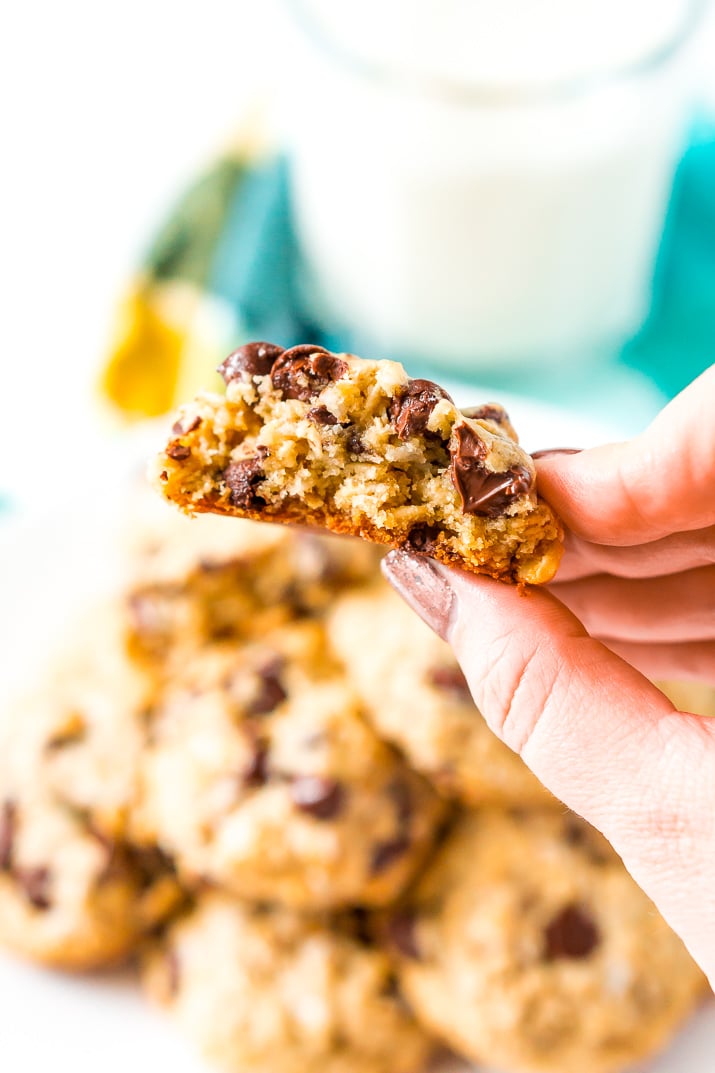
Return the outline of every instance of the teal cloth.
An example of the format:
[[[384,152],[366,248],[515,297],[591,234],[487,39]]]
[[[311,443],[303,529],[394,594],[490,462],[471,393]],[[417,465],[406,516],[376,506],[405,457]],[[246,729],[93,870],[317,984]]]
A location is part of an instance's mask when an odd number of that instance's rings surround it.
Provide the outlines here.
[[[715,361],[715,125],[703,124],[698,130],[678,169],[656,269],[653,300],[650,316],[641,333],[621,353],[624,364],[647,375],[669,399]]]

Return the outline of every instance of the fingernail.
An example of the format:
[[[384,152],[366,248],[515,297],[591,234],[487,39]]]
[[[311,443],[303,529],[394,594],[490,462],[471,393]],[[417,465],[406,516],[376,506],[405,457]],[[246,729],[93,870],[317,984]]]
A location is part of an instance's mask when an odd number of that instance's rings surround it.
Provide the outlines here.
[[[545,449],[534,452],[530,455],[534,459],[539,459],[557,455],[571,455],[581,453],[583,449],[579,448],[553,448],[551,449]]]
[[[382,571],[389,582],[409,605],[433,631],[437,633],[443,640],[447,640],[454,610],[455,595],[446,577],[430,559],[404,550],[394,550],[388,554],[382,563]]]

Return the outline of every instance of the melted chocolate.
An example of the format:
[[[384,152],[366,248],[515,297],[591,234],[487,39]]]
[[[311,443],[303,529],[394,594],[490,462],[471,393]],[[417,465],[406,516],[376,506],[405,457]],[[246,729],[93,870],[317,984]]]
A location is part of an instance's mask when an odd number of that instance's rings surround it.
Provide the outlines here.
[[[283,352],[283,348],[267,342],[253,342],[238,348],[227,357],[217,369],[227,384],[232,380],[237,378],[244,374],[251,376],[264,376],[269,374],[276,360]]]
[[[435,435],[427,430],[429,419],[435,407],[442,398],[452,402],[451,398],[440,386],[429,380],[415,379],[409,381],[394,397],[388,406],[388,415],[400,439],[405,440],[411,436],[424,434]]]
[[[230,500],[233,505],[243,509],[257,508],[265,505],[265,501],[256,493],[256,487],[262,480],[264,476],[262,463],[267,453],[266,448],[260,448],[255,456],[230,463],[224,471],[223,477],[230,491]]]
[[[453,483],[461,497],[463,512],[495,517],[504,514],[515,500],[530,491],[533,485],[533,479],[527,468],[517,465],[504,472],[492,472],[486,467],[485,460],[488,453],[488,446],[469,425],[459,425],[454,428],[456,443],[452,448],[451,474]]]
[[[271,371],[271,379],[273,386],[284,398],[308,401],[315,397],[330,383],[343,377],[348,371],[347,363],[322,348],[309,345],[302,345],[287,350],[276,360]]]

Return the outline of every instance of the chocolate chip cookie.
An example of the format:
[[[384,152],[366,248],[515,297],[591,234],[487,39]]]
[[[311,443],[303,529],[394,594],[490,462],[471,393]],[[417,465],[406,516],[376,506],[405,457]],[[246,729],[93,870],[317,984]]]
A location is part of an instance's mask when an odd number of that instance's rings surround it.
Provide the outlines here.
[[[0,943],[25,956],[57,968],[84,970],[119,962],[132,953],[143,938],[181,903],[182,894],[169,861],[157,852],[136,850],[103,837],[86,818],[28,780],[22,787],[10,784],[5,771],[0,772]]]
[[[426,775],[442,793],[470,805],[495,804],[562,806],[548,793],[520,759],[491,732],[471,698],[468,686],[447,644],[441,641],[383,581],[372,586],[338,597],[328,619],[329,637],[378,734],[399,748],[414,768]]]
[[[534,462],[518,445],[504,411],[494,403],[461,412],[442,388],[428,380],[410,379],[400,364],[387,361],[368,361],[308,345],[283,349],[257,342],[234,352],[220,367],[227,385],[225,397],[205,394],[182,409],[168,443],[154,466],[155,483],[166,497],[190,513],[207,512],[325,527],[388,545],[420,550],[447,564],[506,580],[539,583],[551,580],[561,556],[561,528],[551,509],[536,494]]]
[[[42,784],[60,800],[89,819],[95,829],[111,839],[125,837],[131,821],[140,756],[144,743],[146,719],[156,696],[156,681],[128,655],[120,602],[112,600],[95,606],[76,622],[68,624],[68,639],[33,691],[18,701],[12,710],[3,711],[0,738],[7,734],[9,757],[24,752]]]
[[[651,1054],[665,1043],[703,995],[704,979],[682,944],[631,878],[604,839],[576,817],[537,812],[527,815],[486,810],[464,816],[419,884],[409,905],[391,917],[386,927],[387,941],[401,959],[400,984],[419,1019],[453,1048],[476,1061],[523,1073],[612,1073]]]
[[[187,650],[215,640],[245,640],[297,618],[318,614],[332,601],[336,592],[377,574],[379,557],[373,547],[359,541],[208,515],[189,520],[151,495],[153,511],[142,504],[141,524],[135,526],[127,545],[130,568],[124,601],[131,654],[160,671],[186,659]]]
[[[377,737],[363,717],[358,701],[329,656],[322,626],[313,620],[275,630],[259,642],[240,648],[230,644],[216,645],[197,654],[171,683],[151,722],[151,743],[144,758],[143,821],[145,834],[175,857],[179,871],[191,881],[203,876],[243,897],[310,909],[354,904],[384,904],[398,895],[424,859],[444,810],[432,788]]]
[[[288,911],[249,907],[215,892],[201,898],[195,911],[172,928],[165,943],[147,962],[143,978],[149,995],[170,1011],[186,1034],[210,1061],[235,1073],[415,1073],[423,1067],[432,1045],[425,1031],[418,1027],[400,998],[390,964],[383,953],[326,924]]]

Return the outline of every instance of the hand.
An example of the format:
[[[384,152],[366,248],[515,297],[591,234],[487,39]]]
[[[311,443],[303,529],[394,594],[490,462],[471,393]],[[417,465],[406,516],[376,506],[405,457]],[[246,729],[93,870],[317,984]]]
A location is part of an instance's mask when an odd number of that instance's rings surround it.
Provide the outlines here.
[[[411,553],[393,552],[385,561],[386,576],[430,626],[451,642],[477,703],[491,728],[513,748],[552,792],[606,835],[640,884],[715,983],[715,721],[678,711],[646,677],[696,678],[715,683],[715,365],[666,407],[646,432],[632,441],[571,454],[548,453],[538,461],[539,489],[569,527],[563,564],[552,590],[527,591],[448,569]]]

